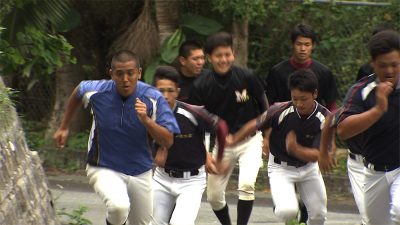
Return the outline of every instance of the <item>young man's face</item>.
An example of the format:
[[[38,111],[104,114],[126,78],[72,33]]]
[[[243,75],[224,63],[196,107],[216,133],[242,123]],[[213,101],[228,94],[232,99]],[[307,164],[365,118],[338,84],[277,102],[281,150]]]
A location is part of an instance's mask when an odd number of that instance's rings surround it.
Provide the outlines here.
[[[298,90],[300,89],[292,89],[291,91],[291,95],[292,101],[298,112],[301,116],[307,116],[311,114],[314,110],[315,106],[315,100],[317,96],[317,91],[316,89],[314,93]]]
[[[120,95],[124,97],[127,97],[133,94],[135,90],[137,85],[137,81],[141,78],[141,72],[142,72],[141,68],[137,68],[136,62],[134,61],[128,61],[126,62],[115,62],[112,69],[111,68],[109,72],[113,81],[115,82],[117,90]]]
[[[311,56],[313,49],[313,43],[311,38],[307,38],[299,35],[293,44],[293,56],[296,62],[301,63],[305,63],[309,58],[310,60]]]
[[[179,88],[178,88],[176,83],[168,79],[161,79],[156,81],[155,86],[163,95],[168,103],[171,109],[173,108],[176,102],[176,100],[179,94]]]
[[[195,77],[199,76],[202,70],[205,63],[205,58],[204,53],[202,49],[194,49],[196,50],[191,50],[189,56],[185,57],[187,58],[181,56],[180,55],[179,60],[181,67],[181,72],[186,76],[191,77]]]
[[[372,61],[372,65],[375,73],[381,82],[389,81],[390,82],[396,87],[397,84],[399,79],[400,73],[400,51],[394,50],[393,51],[385,54],[379,55]]]
[[[207,56],[208,60],[212,65],[213,68],[216,73],[220,74],[224,74],[228,72],[231,68],[233,64],[234,60],[234,54],[232,48],[229,46],[219,46],[213,50],[211,54]]]

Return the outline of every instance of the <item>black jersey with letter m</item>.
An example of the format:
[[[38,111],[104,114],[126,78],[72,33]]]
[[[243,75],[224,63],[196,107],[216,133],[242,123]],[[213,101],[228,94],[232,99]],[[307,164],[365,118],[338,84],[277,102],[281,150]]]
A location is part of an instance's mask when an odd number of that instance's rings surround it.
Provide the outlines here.
[[[211,71],[199,77],[195,82],[190,94],[189,103],[196,105],[204,105],[209,112],[219,116],[227,122],[229,129],[229,133],[234,133],[242,127],[248,121],[255,118],[268,108],[268,102],[261,83],[259,79],[249,70],[232,65],[232,69],[227,74],[221,75]]]

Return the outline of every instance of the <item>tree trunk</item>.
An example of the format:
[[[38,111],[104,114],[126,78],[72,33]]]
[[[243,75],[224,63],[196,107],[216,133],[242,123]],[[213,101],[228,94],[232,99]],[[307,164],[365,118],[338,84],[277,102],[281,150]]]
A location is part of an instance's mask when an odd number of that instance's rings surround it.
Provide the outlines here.
[[[46,140],[50,140],[53,134],[58,128],[64,115],[64,110],[67,103],[70,95],[79,82],[84,79],[83,74],[84,74],[81,70],[81,65],[73,65],[69,64],[60,69],[56,73],[55,85],[56,87],[55,100],[54,105],[48,125],[45,138]],[[70,129],[70,135],[75,133],[80,132],[89,128],[89,113],[85,111],[82,106],[78,111],[71,122]]]
[[[178,28],[179,22],[179,1],[173,0],[157,0],[155,1],[156,11],[156,17],[158,28],[160,45],[163,45],[162,44],[166,38],[170,35]]]
[[[247,67],[248,55],[248,21],[246,20],[244,21],[233,21],[232,25],[233,47],[235,54],[235,64],[240,66]]]

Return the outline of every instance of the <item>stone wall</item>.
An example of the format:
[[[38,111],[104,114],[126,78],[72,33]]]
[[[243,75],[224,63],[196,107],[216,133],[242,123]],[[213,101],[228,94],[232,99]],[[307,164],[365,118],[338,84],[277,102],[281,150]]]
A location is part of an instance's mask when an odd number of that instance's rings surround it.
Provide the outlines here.
[[[25,140],[24,133],[20,125],[15,109],[11,106],[8,98],[6,97],[4,84],[0,75],[0,225],[58,225],[59,223],[56,216],[44,171],[42,167],[38,154],[29,150]]]

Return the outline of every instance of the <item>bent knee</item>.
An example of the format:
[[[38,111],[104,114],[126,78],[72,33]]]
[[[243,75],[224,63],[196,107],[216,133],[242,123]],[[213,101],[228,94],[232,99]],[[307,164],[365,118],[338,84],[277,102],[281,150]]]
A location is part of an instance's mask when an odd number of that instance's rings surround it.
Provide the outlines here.
[[[239,185],[238,192],[239,190],[239,199],[242,200],[248,200],[246,201],[254,200],[255,198],[255,187],[254,183],[247,183]]]
[[[298,207],[276,207],[274,211],[275,215],[284,221],[289,221],[296,218],[296,217],[298,213]]]
[[[390,212],[391,218],[391,219],[394,223],[395,224],[400,224],[400,205],[392,205]]]
[[[107,208],[107,219],[110,223],[115,224],[122,224],[127,220],[129,213],[130,208],[130,204],[128,203],[119,203],[117,204],[116,203],[109,205]]]

